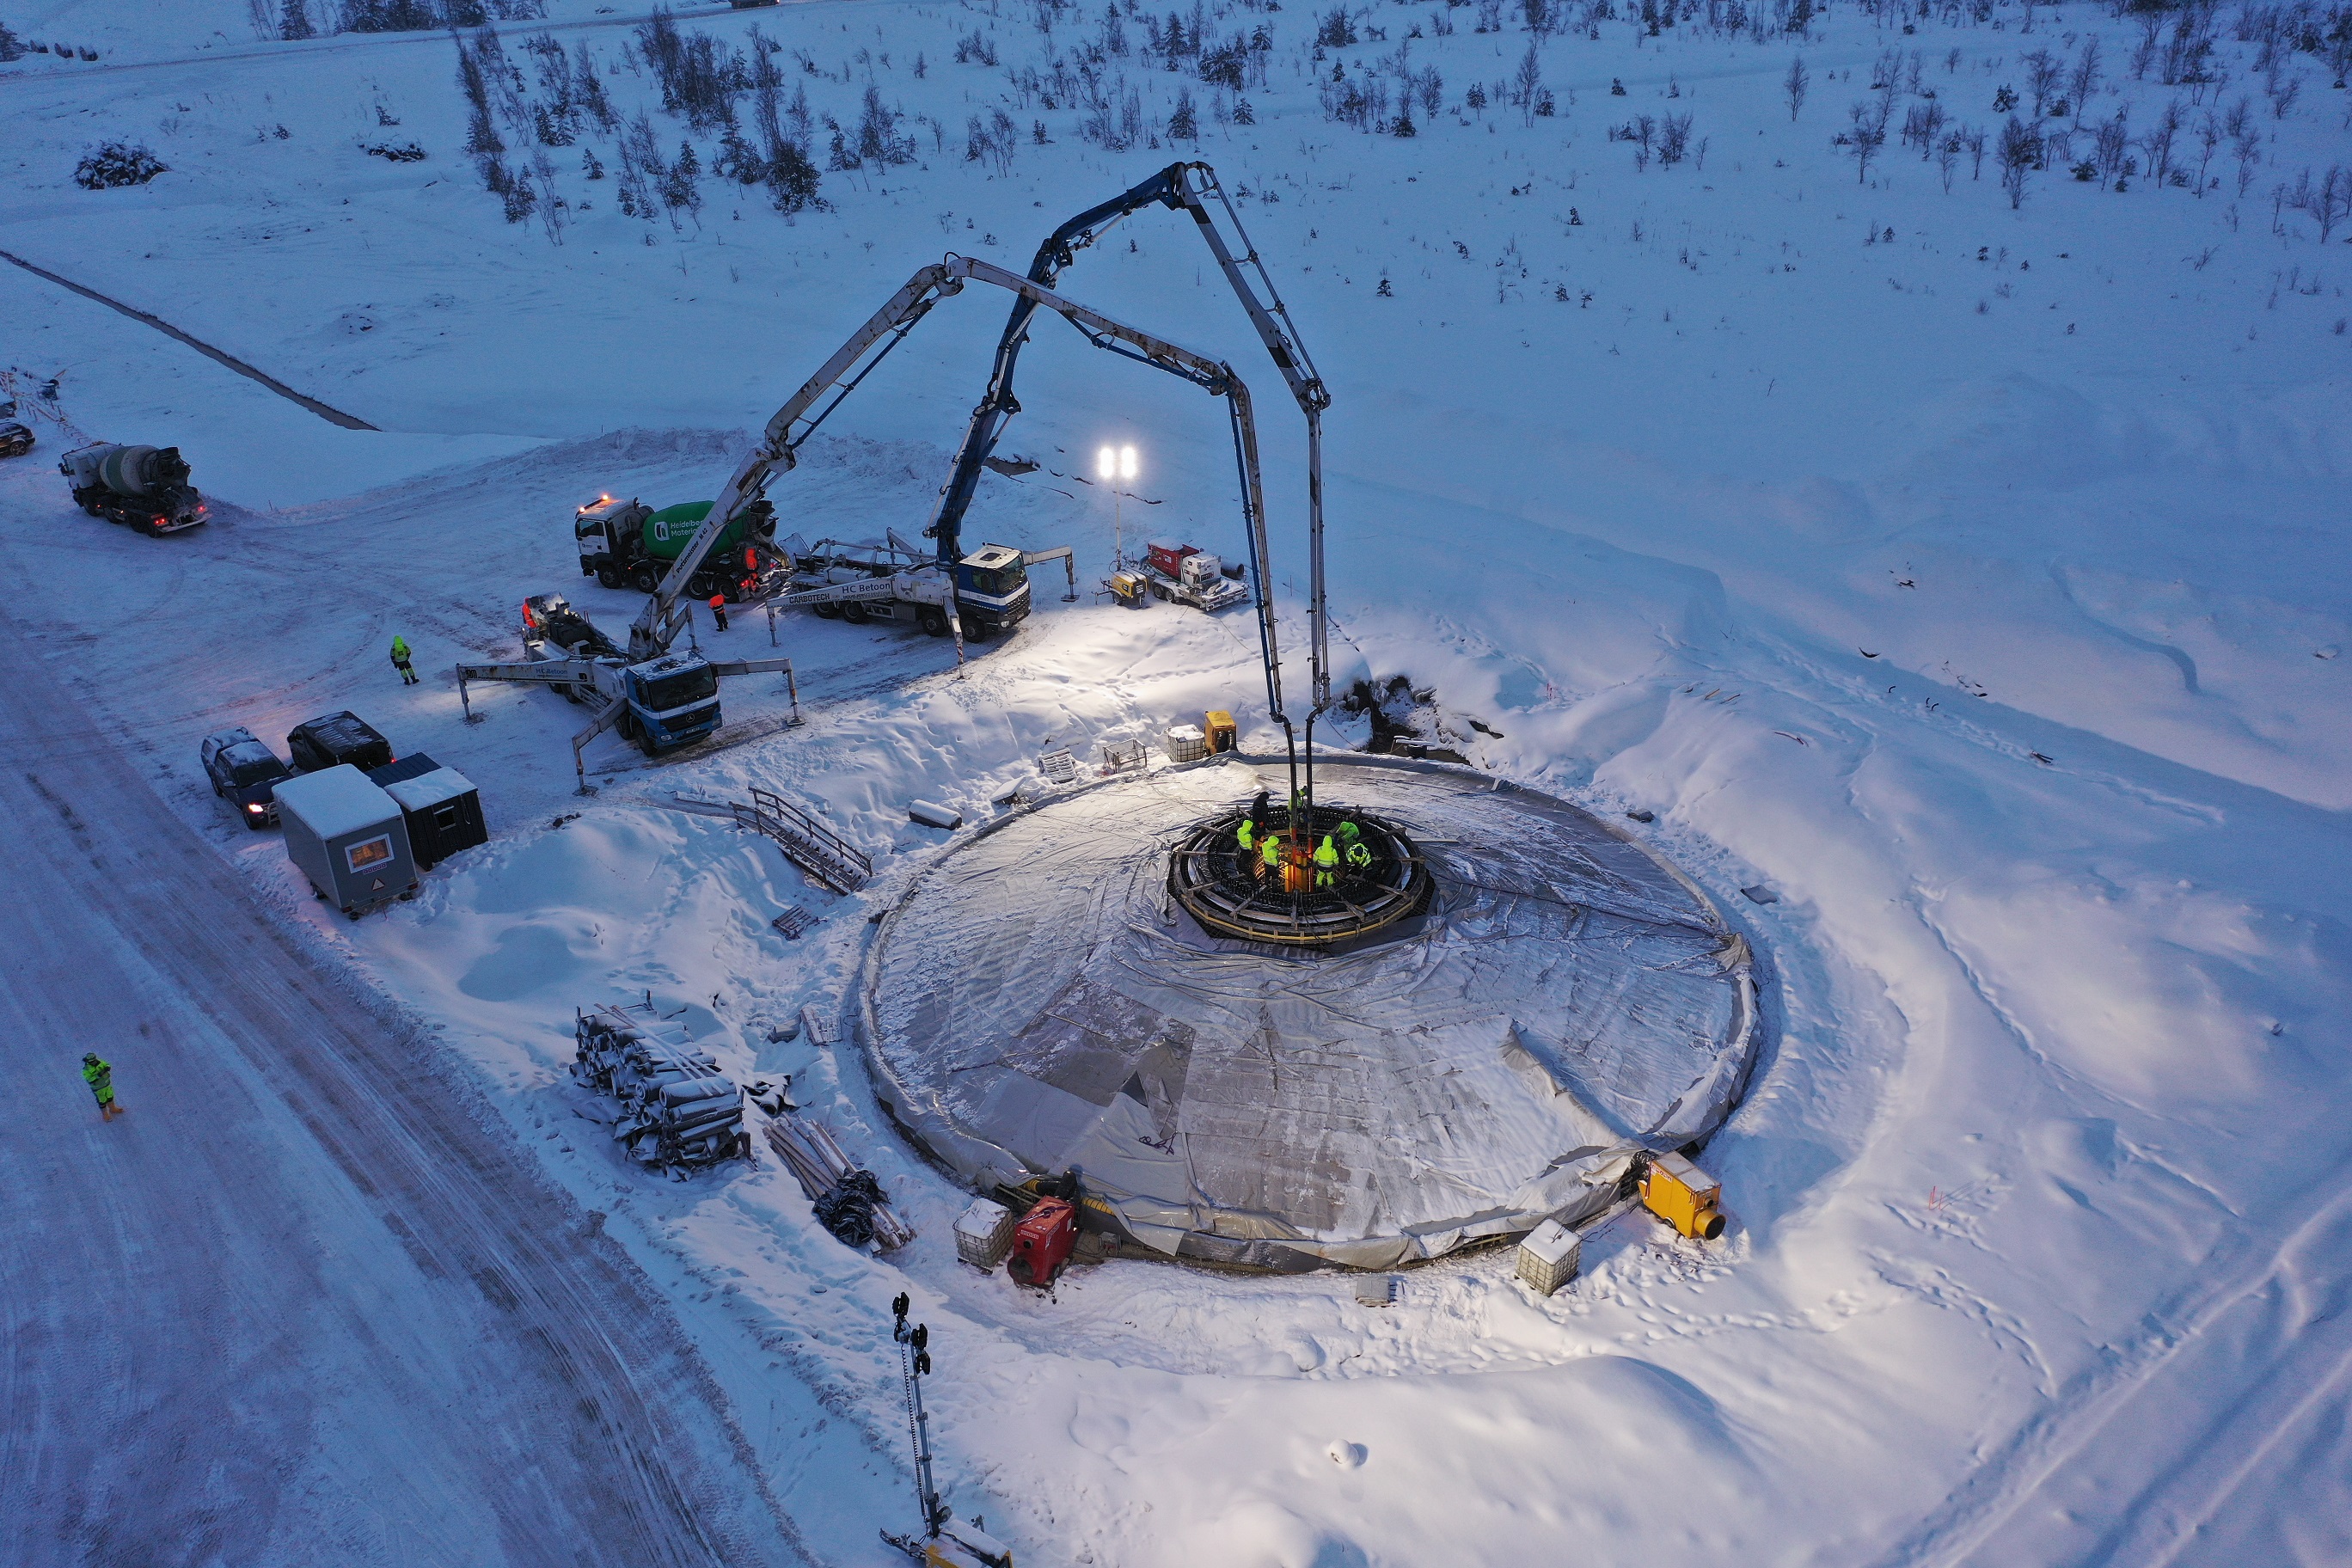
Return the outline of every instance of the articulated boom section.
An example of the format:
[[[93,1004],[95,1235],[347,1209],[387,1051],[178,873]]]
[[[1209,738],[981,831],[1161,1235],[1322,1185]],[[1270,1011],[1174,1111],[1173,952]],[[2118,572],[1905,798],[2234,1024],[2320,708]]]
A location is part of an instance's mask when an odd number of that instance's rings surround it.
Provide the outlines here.
[[[1062,270],[1121,219],[1154,205],[1189,213],[1303,413],[1307,431],[1311,705],[1307,719],[1307,792],[1312,796],[1312,723],[1331,701],[1326,607],[1319,417],[1331,400],[1259,255],[1210,165],[1197,162],[1173,163],[1120,195],[1069,219],[1039,247],[1027,279],[1042,289],[1054,288]],[[927,535],[937,539],[940,559],[951,562],[959,552],[961,522],[1003,429],[1020,407],[1013,389],[1014,369],[1038,300],[1025,293],[1015,301],[996,351],[990,384],[974,415]],[[1252,537],[1273,717],[1289,735],[1292,726],[1282,706],[1263,541]],[[1239,245],[1229,244],[1209,204],[1214,198]]]
[[[841,402],[940,300],[961,291],[967,280],[989,283],[1017,295],[1017,320],[1022,331],[1038,308],[1060,315],[1097,346],[1175,374],[1228,402],[1246,531],[1253,554],[1270,707],[1288,733],[1281,700],[1274,607],[1265,588],[1270,572],[1254,413],[1247,386],[1231,366],[1140,331],[1056,294],[1048,287],[975,258],[953,255],[919,270],[846,341],[769,421],[761,442],[723,486],[707,516],[630,630],[631,658],[654,658],[667,647],[686,618],[678,595],[732,518],[761,495],[773,475],[795,467],[797,450]],[[938,575],[950,586],[964,563],[952,528],[939,531]],[[1286,350],[1276,357],[1287,374],[1297,374],[1305,355]],[[1012,358],[1000,347],[999,370],[1007,402]],[[952,586],[942,605],[961,639]],[[1199,199],[1181,176],[1174,205]],[[810,589],[812,605],[842,601]],[[1175,165],[1163,179],[1206,165]],[[1278,326],[1267,325],[1275,342],[1288,342]]]

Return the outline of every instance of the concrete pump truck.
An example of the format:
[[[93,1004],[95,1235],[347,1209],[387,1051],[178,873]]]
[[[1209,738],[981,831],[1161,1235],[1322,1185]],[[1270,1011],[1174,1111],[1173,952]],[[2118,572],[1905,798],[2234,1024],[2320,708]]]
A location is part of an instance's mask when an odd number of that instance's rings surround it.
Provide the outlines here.
[[[969,279],[1000,287],[1068,321],[1092,343],[1188,380],[1227,402],[1241,482],[1244,525],[1261,584],[1265,578],[1266,542],[1254,416],[1247,387],[1232,367],[1126,325],[984,261],[952,255],[921,269],[845,342],[768,422],[761,439],[730,476],[634,622],[624,650],[554,595],[538,595],[527,605],[523,660],[459,666],[460,695],[472,720],[467,683],[487,680],[539,683],[595,708],[595,718],[572,739],[576,774],[585,794],[584,747],[605,729],[615,729],[652,756],[690,744],[714,733],[721,721],[718,682],[724,676],[791,669],[789,658],[721,661],[672,645],[690,623],[692,600],[680,600],[731,524],[760,504],[772,478],[796,466],[798,450],[846,396],[940,300],[960,293]],[[951,526],[940,529],[940,552],[933,562],[868,577],[869,600],[847,597],[840,603],[909,602],[939,608],[961,644],[961,567],[1001,573],[1015,563],[998,559],[1004,546],[962,555]],[[1261,632],[1273,680],[1274,606],[1260,595]],[[1026,562],[1068,555],[1064,550],[1020,559]]]

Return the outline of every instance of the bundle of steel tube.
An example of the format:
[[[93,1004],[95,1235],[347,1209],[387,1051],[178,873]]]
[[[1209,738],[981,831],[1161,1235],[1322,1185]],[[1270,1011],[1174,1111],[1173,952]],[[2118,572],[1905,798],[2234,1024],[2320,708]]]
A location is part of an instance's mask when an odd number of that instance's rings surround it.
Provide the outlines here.
[[[681,1040],[667,1038],[621,1009],[608,1007],[576,1017],[578,1056],[572,1068],[577,1081],[617,1099],[622,1109],[613,1132],[633,1160],[682,1175],[686,1170],[747,1154],[751,1148],[742,1125],[742,1091],[719,1071],[715,1059]]]
[[[845,1245],[860,1248],[868,1241],[877,1242],[883,1251],[892,1251],[912,1240],[916,1233],[890,1210],[887,1199],[873,1173],[855,1165],[823,1123],[789,1114],[772,1118],[766,1123],[766,1140],[794,1173],[822,1225]]]

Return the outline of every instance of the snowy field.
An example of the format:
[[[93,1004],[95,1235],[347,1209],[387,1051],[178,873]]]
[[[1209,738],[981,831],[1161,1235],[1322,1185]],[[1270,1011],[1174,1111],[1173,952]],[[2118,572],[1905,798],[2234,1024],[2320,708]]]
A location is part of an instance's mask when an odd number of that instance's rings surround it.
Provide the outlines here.
[[[828,0],[677,19],[748,59],[767,38],[824,204],[790,214],[723,174],[724,132],[665,107],[632,6],[549,0],[547,20],[499,26],[515,89],[490,94],[518,221],[485,186],[446,32],[262,40],[241,0],[0,0],[0,22],[47,51],[0,65],[0,248],[148,312],[379,428],[341,430],[142,324],[0,263],[0,359],[91,437],[180,445],[215,506],[209,527],[152,542],[74,511],[53,468],[65,431],[0,469],[12,607],[162,793],[322,952],[434,1031],[671,1298],[819,1560],[889,1562],[874,1531],[914,1521],[887,1302],[904,1289],[933,1329],[943,1482],[1029,1563],[1345,1565],[1742,1560],[1817,1563],[2341,1563],[2352,1558],[2352,658],[2347,234],[2348,14],[2309,5],[2119,16],[2083,4],[1746,14],[1738,5],[1223,7],[1150,12]],[[1057,742],[1087,757],[1223,706],[1271,742],[1247,618],[1066,604],[1045,567],[1031,622],[958,673],[943,642],[793,615],[777,622],[808,721],[763,675],[725,688],[731,746],[656,766],[606,738],[575,798],[567,740],[582,711],[525,689],[480,689],[463,725],[452,666],[515,650],[520,598],[554,587],[617,632],[642,601],[576,575],[571,508],[602,490],[666,504],[709,496],[771,411],[916,268],[953,248],[1018,269],[1061,219],[1184,157],[1216,165],[1331,386],[1327,466],[1339,679],[1408,675],[1476,764],[1641,826],[1757,935],[1769,1028],[1748,1100],[1708,1149],[1733,1226],[1704,1247],[1628,1215],[1586,1237],[1584,1277],[1539,1301],[1489,1252],[1408,1271],[1395,1307],[1361,1308],[1341,1276],[1256,1279],[1117,1261],[1035,1296],[955,1264],[948,1228],[965,1199],[888,1131],[854,1053],[767,1036],[807,1005],[838,1018],[875,913],[946,840],[904,816],[919,795],[980,817]],[[841,1248],[774,1162],[671,1184],[612,1153],[566,1078],[572,1007],[648,993],[733,1069],[779,1073],[881,1174],[922,1238],[892,1262]],[[278,846],[228,820],[195,765],[199,737],[235,723],[268,737],[345,705],[481,784],[494,840],[432,872],[420,900],[354,925],[320,912]],[[983,482],[966,538],[1077,549],[1089,590],[1113,551],[1111,499],[1079,476],[1099,441],[1133,440],[1146,468],[1117,526],[1241,553],[1223,409],[1049,325],[1036,329],[1003,450],[1042,467]],[[975,287],[933,313],[772,490],[789,533],[917,532],[983,382],[1003,301]],[[1154,209],[1077,259],[1064,292],[1236,365],[1257,395],[1286,637],[1305,629],[1300,421],[1188,224]],[[835,900],[730,826],[667,806],[760,784],[816,805],[878,864],[864,896]],[[75,163],[106,140],[144,143],[169,169],[143,186],[78,189]],[[611,101],[563,124],[541,28]],[[624,144],[641,112],[662,166],[623,212]],[[770,650],[756,616],[702,644],[737,658]],[[795,944],[766,924],[788,902],[824,917]],[[404,689],[384,659],[398,631],[426,679]],[[755,153],[756,93],[721,91]]]

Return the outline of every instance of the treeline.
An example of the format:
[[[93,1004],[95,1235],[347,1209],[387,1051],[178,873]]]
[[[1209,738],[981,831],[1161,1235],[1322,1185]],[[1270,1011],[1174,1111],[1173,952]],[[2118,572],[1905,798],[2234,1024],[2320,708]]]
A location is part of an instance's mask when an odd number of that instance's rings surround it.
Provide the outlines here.
[[[544,0],[248,0],[253,24],[261,37],[294,41],[339,33],[375,33],[479,27],[495,23],[544,19]]]

